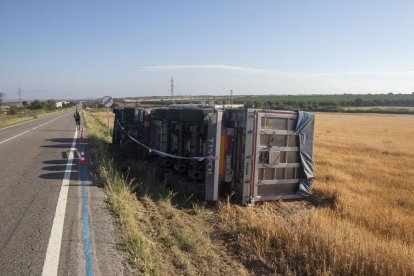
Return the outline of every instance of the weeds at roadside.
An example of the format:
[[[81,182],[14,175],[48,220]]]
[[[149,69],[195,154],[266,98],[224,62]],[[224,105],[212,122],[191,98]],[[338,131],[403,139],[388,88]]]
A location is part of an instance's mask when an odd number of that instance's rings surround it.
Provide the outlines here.
[[[109,156],[109,152],[107,132],[103,129],[102,125],[86,112],[83,113],[84,117],[87,123],[89,131],[88,134],[88,140],[93,149],[93,161],[95,165],[95,170],[100,180],[104,185],[107,194],[109,199],[109,208],[117,216],[123,235],[123,239],[126,248],[130,255],[130,263],[142,273],[152,275],[158,275],[159,271],[153,255],[148,241],[139,230],[138,223],[135,218],[136,211],[135,207],[136,203],[136,199],[131,192],[134,188],[135,184],[133,180],[128,180],[118,171],[113,159]]]
[[[85,117],[88,123],[90,141],[95,150],[95,162],[98,168],[98,174],[105,185],[105,190],[108,195],[110,208],[118,218],[124,237],[125,247],[131,256],[131,264],[144,274],[178,275],[193,275],[197,274],[212,275],[231,274],[235,272],[241,275],[249,274],[241,265],[230,256],[225,255],[225,248],[214,246],[209,234],[211,225],[206,224],[205,217],[216,216],[214,209],[206,209],[205,205],[192,196],[187,197],[176,194],[159,183],[156,179],[152,178],[149,165],[145,162],[138,163],[135,159],[131,159],[112,151],[110,155],[110,137],[106,136],[105,125],[86,113]]]

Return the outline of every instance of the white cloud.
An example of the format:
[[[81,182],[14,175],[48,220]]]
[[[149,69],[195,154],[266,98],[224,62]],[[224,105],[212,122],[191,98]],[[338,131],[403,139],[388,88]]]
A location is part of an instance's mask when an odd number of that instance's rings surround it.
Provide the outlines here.
[[[371,71],[338,72],[332,72],[328,73],[324,72],[299,72],[283,71],[268,69],[263,69],[251,67],[233,66],[229,65],[211,64],[200,64],[196,65],[166,65],[146,66],[141,68],[141,71],[150,72],[172,71],[181,70],[198,70],[202,69],[217,70],[223,70],[235,72],[255,74],[266,75],[272,75],[282,77],[306,77],[304,78],[313,77],[353,77],[351,76],[360,77],[364,76],[367,77],[382,77],[386,76],[393,77],[397,77],[414,76],[414,70],[398,71],[381,70]]]
[[[214,91],[229,91],[232,89],[240,94],[265,94],[278,92],[286,94],[311,93],[386,93],[391,91],[405,93],[411,93],[414,89],[414,70],[399,71],[383,70],[340,72],[301,72],[285,71],[247,67],[216,64],[198,64],[194,65],[161,65],[140,67],[140,72],[154,73],[151,75],[139,75],[144,80],[150,77],[152,80],[159,79],[160,83],[168,83],[163,79],[166,77],[164,73],[170,74],[175,77],[177,89],[183,91],[194,94],[199,93],[193,91],[207,91],[208,93],[218,94]]]
[[[228,65],[210,64],[201,64],[199,65],[163,65],[151,66],[143,67],[142,70],[144,71],[153,72],[169,70],[181,70],[204,69],[216,69],[234,71],[252,73],[270,73],[274,74],[277,73],[282,74],[286,72],[281,72],[273,70],[260,69],[256,68],[249,67],[233,66]]]

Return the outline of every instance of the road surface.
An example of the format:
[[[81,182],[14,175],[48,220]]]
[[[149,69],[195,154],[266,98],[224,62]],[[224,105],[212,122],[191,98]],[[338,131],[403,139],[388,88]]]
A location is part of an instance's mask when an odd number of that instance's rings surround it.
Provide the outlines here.
[[[79,134],[76,130],[72,112],[57,114],[18,125],[0,129],[0,275],[117,275],[124,274],[122,262],[117,251],[116,229],[105,205],[105,197],[101,189],[93,185],[87,165],[79,165],[79,150],[83,148],[87,151],[87,145],[79,144]]]

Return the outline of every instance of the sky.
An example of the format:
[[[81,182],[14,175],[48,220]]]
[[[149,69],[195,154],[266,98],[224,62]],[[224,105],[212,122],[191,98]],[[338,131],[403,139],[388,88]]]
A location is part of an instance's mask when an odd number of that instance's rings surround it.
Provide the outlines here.
[[[174,77],[175,95],[227,95],[232,89],[234,94],[331,94],[354,93],[413,93],[414,86],[414,1],[296,0],[248,1],[240,0],[202,1],[78,0],[42,1],[0,0],[0,92],[6,93],[7,99],[18,98],[17,89],[21,87],[23,99],[56,99],[97,98],[107,95],[115,97],[148,96],[168,96],[170,92],[170,78]]]

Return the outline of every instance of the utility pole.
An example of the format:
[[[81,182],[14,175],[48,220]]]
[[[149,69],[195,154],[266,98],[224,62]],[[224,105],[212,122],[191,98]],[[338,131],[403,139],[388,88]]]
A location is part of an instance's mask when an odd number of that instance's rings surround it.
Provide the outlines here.
[[[233,105],[233,90],[231,90],[230,93],[231,101],[231,105]]]
[[[3,103],[3,100],[5,96],[5,93],[1,92],[0,93],[0,115],[2,111],[1,112],[1,107]]]
[[[20,105],[22,105],[21,90],[21,89],[22,88],[18,87],[19,102]]]
[[[174,104],[174,81],[173,77],[171,77],[170,86],[171,84],[170,89],[170,101],[171,99]]]

